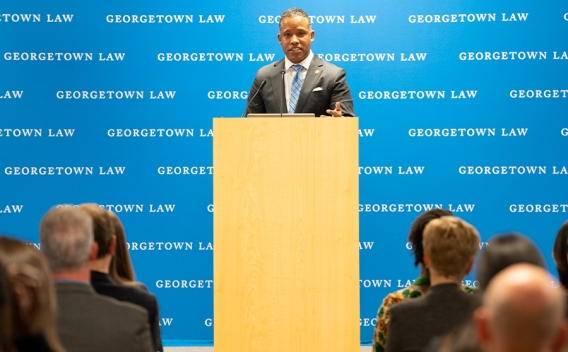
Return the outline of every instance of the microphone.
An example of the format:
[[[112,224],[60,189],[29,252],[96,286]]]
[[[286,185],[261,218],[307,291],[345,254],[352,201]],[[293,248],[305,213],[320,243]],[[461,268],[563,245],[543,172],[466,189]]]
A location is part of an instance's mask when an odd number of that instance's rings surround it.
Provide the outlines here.
[[[284,108],[286,105],[285,85],[285,83],[284,76],[286,72],[287,71],[283,69],[282,71],[281,69],[281,74],[282,92],[280,113],[282,119],[283,115],[282,117],[284,109]]]
[[[251,103],[261,90],[264,86],[266,84],[266,80],[263,80],[260,85],[259,87],[253,96],[248,102],[241,116],[241,119],[245,115],[248,108]]]

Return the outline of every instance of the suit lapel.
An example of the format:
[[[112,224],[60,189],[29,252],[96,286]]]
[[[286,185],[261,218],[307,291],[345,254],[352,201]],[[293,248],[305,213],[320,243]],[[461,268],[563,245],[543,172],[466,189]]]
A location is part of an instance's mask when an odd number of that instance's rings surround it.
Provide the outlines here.
[[[279,109],[278,111],[282,111],[286,113],[288,111],[287,107],[281,108],[283,92],[282,89],[282,77],[281,72],[284,68],[284,58],[278,62],[274,63],[274,72],[271,77],[271,81],[274,94],[274,99]]]
[[[301,89],[300,96],[298,100],[296,108],[296,112],[302,112],[305,104],[308,100],[310,95],[319,79],[323,73],[323,65],[322,61],[315,54],[309,67],[303,84]],[[316,74],[316,70],[319,72]]]

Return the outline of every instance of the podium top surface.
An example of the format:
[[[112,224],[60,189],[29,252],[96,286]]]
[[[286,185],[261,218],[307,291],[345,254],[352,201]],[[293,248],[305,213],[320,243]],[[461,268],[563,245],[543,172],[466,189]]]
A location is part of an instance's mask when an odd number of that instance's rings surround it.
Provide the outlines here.
[[[347,119],[351,120],[354,119],[358,119],[358,117],[345,116],[339,118],[331,117],[327,117],[323,118],[315,116],[307,116],[303,114],[283,114],[282,117],[278,114],[255,114],[257,116],[251,117],[250,114],[249,117],[213,117],[213,120],[237,120],[241,119],[245,121],[251,118],[254,118],[254,120],[263,119],[263,118],[272,120],[276,119],[295,120],[305,119],[310,120],[316,119],[321,120],[338,120]],[[299,116],[292,116],[294,115],[301,115]],[[260,115],[265,115],[261,117]]]

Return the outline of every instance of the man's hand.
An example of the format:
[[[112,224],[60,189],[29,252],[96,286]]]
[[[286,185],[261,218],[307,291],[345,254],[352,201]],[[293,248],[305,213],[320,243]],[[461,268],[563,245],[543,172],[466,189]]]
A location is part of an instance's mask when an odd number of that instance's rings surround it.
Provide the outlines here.
[[[319,117],[342,117],[342,112],[341,107],[339,102],[336,102],[335,106],[335,110],[333,110],[329,109],[325,111],[330,115],[322,115]]]

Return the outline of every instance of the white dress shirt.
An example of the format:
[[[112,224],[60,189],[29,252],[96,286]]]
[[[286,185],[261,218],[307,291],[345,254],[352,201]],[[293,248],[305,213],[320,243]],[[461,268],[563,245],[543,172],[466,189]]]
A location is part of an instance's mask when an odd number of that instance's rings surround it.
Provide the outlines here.
[[[291,66],[294,65],[286,56],[285,59],[285,68],[284,66],[286,72],[284,76],[285,90],[286,98],[287,112],[289,109],[289,105],[291,85],[296,72]],[[301,72],[302,81],[305,81],[308,69],[314,56],[313,52],[311,50],[309,54],[305,59],[299,63],[303,68]]]

